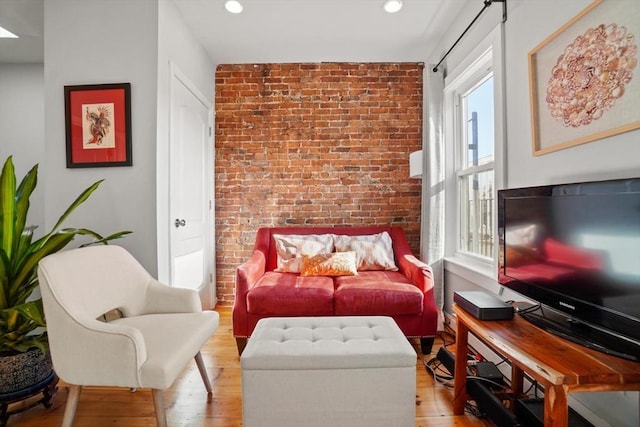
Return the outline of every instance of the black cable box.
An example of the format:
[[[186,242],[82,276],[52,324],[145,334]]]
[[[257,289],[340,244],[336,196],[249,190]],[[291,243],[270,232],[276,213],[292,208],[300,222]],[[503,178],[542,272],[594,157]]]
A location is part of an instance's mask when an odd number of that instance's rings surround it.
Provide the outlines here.
[[[454,294],[454,302],[477,319],[484,320],[507,320],[512,319],[514,315],[514,311],[513,307],[496,297],[488,293],[481,291],[456,291]]]
[[[479,361],[474,367],[475,372],[477,377],[491,381],[487,384],[490,388],[494,388],[497,386],[504,385],[504,379],[502,373],[499,369],[493,362],[485,361]]]

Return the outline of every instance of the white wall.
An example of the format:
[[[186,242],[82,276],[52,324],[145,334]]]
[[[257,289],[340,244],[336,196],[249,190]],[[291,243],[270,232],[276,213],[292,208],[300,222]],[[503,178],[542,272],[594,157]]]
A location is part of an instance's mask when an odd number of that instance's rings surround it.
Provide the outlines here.
[[[507,187],[538,185],[577,181],[622,178],[640,175],[640,131],[633,131],[540,156],[532,156],[531,130],[529,100],[528,52],[589,4],[592,0],[565,0],[561,2],[553,0],[508,0],[508,18],[504,31],[506,75],[506,165],[505,178]],[[598,425],[626,426],[639,425],[639,397],[637,392],[609,392],[576,394],[571,405]],[[445,64],[446,70],[453,70],[465,57],[477,42],[485,37],[501,20],[502,4],[494,3],[451,53]],[[488,290],[498,292],[499,286],[495,280],[485,280],[483,285],[458,271],[445,271],[445,310],[449,311],[454,290]],[[443,53],[449,48],[481,8],[480,2],[469,1],[466,8],[440,43],[437,54],[426,63],[436,64]],[[523,299],[515,294],[505,292],[504,299]]]
[[[36,235],[44,232],[43,179],[42,165],[44,160],[45,134],[44,129],[44,73],[43,64],[0,64],[0,162],[4,163],[8,156],[12,155],[18,182],[35,164],[39,165],[39,184],[31,195],[28,224],[39,225]]]
[[[50,227],[78,194],[96,180],[105,178],[105,183],[68,219],[67,226],[86,227],[105,234],[127,229],[135,232],[116,243],[129,249],[153,276],[157,271],[156,246],[156,150],[158,35],[158,3],[154,1],[98,0],[49,0],[45,2],[45,57],[44,61],[45,103],[46,166],[43,176],[45,183],[45,221]],[[131,82],[133,167],[119,167],[66,169],[63,86],[67,85],[116,83]]]

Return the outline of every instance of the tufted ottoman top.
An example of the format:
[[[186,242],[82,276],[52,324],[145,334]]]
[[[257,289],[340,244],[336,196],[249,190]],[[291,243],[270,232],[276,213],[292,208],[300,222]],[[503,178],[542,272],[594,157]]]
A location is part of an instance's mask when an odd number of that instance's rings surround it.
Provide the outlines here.
[[[278,370],[379,368],[394,367],[413,367],[416,363],[416,352],[391,317],[381,316],[349,316],[345,317],[308,317],[266,318],[259,321],[241,357],[242,370]]]

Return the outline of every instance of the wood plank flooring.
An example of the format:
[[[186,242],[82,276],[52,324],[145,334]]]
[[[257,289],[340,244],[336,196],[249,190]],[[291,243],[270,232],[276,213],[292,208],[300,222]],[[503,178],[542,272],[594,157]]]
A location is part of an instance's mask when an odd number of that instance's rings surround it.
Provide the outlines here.
[[[165,391],[165,405],[169,427],[242,427],[242,412],[240,366],[238,354],[232,332],[230,307],[217,307],[221,317],[219,328],[201,351],[214,388],[214,400],[207,404],[206,391],[199,375],[195,362],[190,363],[170,389]],[[113,388],[85,387],[82,391],[73,427],[152,427],[156,426],[151,391],[144,389],[133,392],[127,389]],[[492,423],[470,415],[453,417],[452,403],[453,391],[434,380],[425,368],[423,358],[419,350],[417,339],[413,344],[418,354],[416,363],[417,381],[416,410],[416,427],[440,427],[459,426],[463,427],[486,426]],[[60,382],[51,408],[46,409],[41,405],[9,418],[7,427],[52,427],[60,425],[68,392],[66,384]],[[442,343],[438,338],[433,354]]]

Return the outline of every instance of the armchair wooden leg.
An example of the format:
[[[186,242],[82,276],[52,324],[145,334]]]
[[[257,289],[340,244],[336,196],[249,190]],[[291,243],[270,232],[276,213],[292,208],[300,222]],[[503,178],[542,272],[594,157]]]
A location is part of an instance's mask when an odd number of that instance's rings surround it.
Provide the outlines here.
[[[157,424],[158,427],[167,427],[166,413],[165,412],[163,394],[163,390],[156,389],[152,389],[153,400],[154,404]]]
[[[212,400],[212,386],[206,370],[206,368],[200,351],[195,356],[195,360],[199,371],[207,391],[207,400],[210,401]]]
[[[81,385],[75,385],[71,384],[70,387],[65,408],[65,410],[61,427],[72,427],[78,403],[81,389]]]

